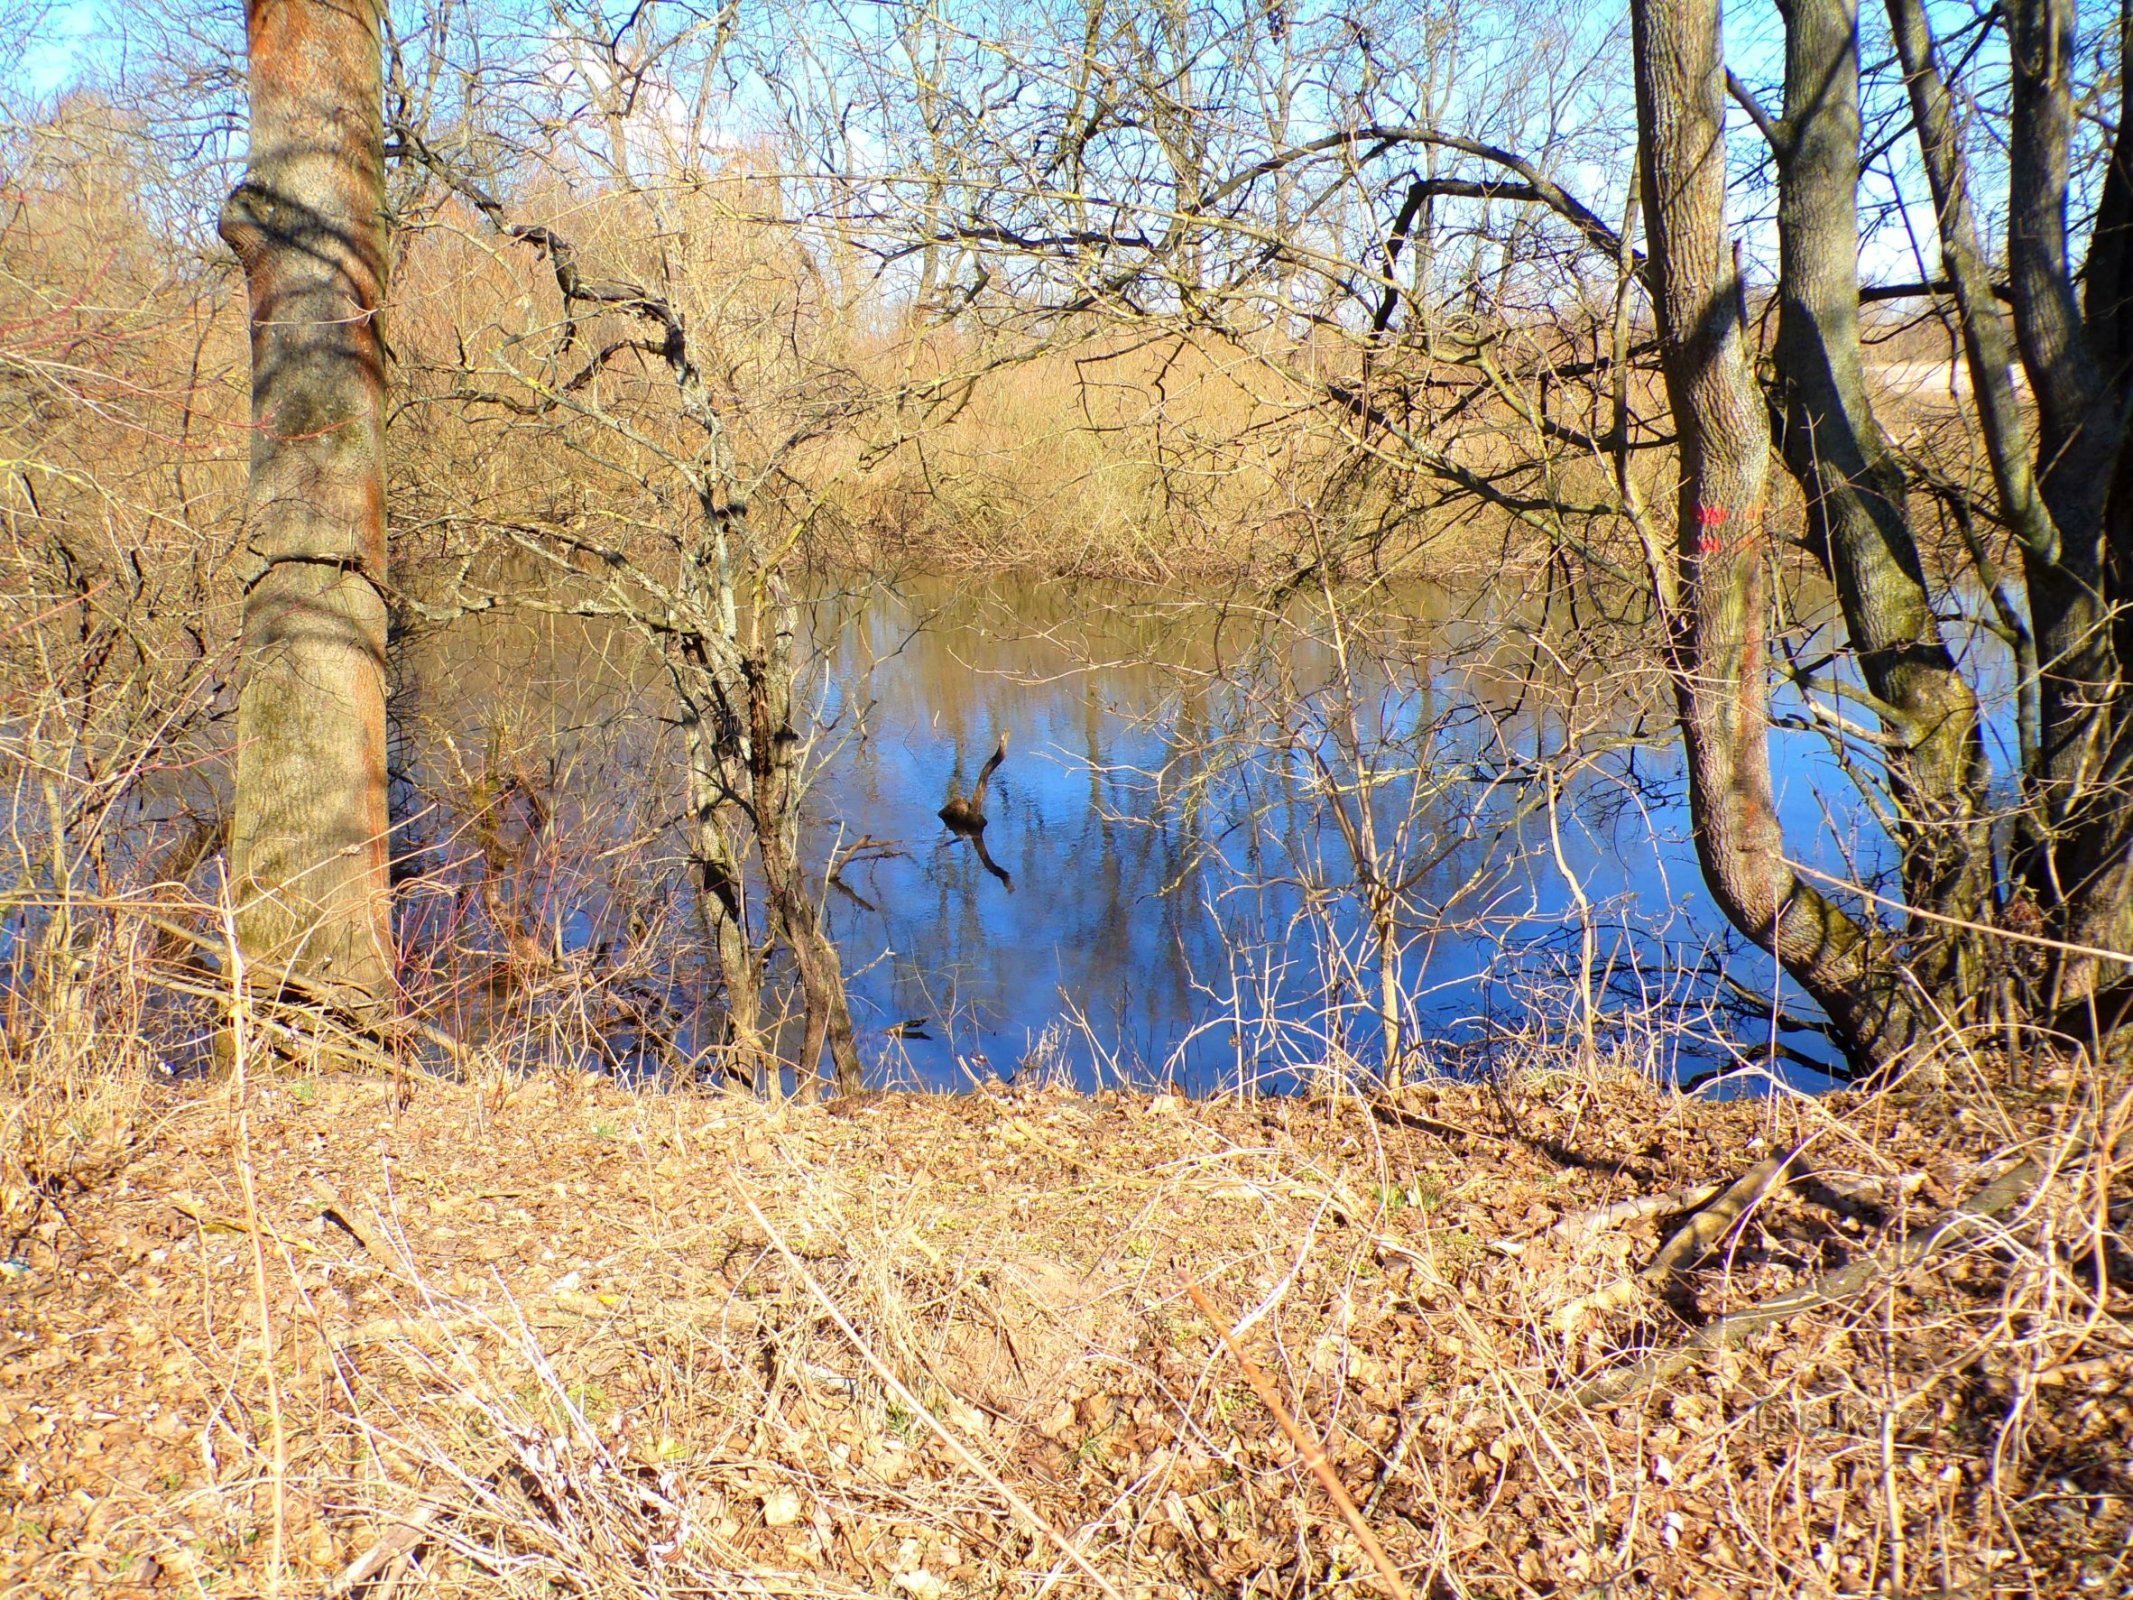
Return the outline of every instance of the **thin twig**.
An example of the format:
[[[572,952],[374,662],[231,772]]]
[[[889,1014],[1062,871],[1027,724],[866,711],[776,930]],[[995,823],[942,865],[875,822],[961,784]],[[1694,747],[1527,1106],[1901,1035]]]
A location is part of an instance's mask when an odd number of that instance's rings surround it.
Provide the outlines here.
[[[1283,1403],[1270,1377],[1244,1354],[1234,1340],[1227,1324],[1196,1283],[1185,1282],[1184,1289],[1202,1315],[1208,1319],[1222,1344],[1308,1468],[1326,1488],[1394,1600],[1411,1600],[1412,1593],[1329,1463],[1322,1447],[1308,1438]]]
[[[308,1179],[308,1185],[322,1207],[322,1215],[336,1222],[350,1234],[367,1254],[378,1264],[396,1273],[401,1269],[401,1262],[377,1237],[356,1211],[326,1179],[315,1175]]]
[[[1424,1398],[1418,1396],[1405,1403],[1400,1409],[1396,1438],[1361,1509],[1366,1517],[1374,1512],[1379,1501],[1401,1469],[1425,1409]]]
[[[238,1143],[237,1169],[251,1249],[254,1284],[260,1320],[261,1366],[266,1387],[271,1457],[271,1538],[268,1575],[269,1594],[279,1597],[283,1593],[285,1581],[287,1440],[277,1376],[272,1310],[264,1254],[264,1228],[257,1205],[249,1127],[247,1042],[248,1014],[244,955],[235,935],[233,914],[226,900],[222,912],[232,953],[230,969],[232,998],[229,1020]]]
[[[2059,954],[2095,959],[2133,967],[2133,953],[2026,933],[2005,927],[1989,925],[1911,905],[1874,891],[1852,881],[1786,858],[1783,864],[1801,876],[1815,879],[1887,908],[1943,926],[2037,948]]]

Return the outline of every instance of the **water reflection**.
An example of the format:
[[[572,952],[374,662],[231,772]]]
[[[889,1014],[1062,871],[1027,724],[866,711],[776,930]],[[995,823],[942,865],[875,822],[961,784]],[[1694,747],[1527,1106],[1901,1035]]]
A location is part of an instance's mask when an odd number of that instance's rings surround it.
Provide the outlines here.
[[[1367,794],[1369,819],[1410,905],[1393,963],[1411,1030],[1456,1001],[1445,980],[1492,964],[1482,912],[1475,939],[1443,939],[1441,924],[1522,870],[1496,837],[1522,810],[1508,739],[1537,731],[1475,662],[1414,675],[1385,669],[1429,646],[1453,657],[1480,626],[1444,596],[1417,591],[1404,638],[1376,640],[1346,706],[1356,725],[1345,742],[1312,702],[1334,672],[1328,649],[1252,608],[1027,588],[968,592],[919,589],[865,597],[822,618],[827,708],[850,731],[820,767],[814,801],[825,855],[841,830],[906,845],[839,872],[862,896],[830,906],[861,1005],[883,1018],[933,1017],[932,1040],[890,1051],[893,1064],[932,1083],[1011,1075],[1058,1048],[1085,1081],[1100,1070],[1169,1073],[1201,1087],[1223,1079],[1280,1077],[1343,1052],[1368,1063],[1383,1056],[1383,1019],[1365,999],[1370,937],[1352,897],[1356,853],[1335,819],[1345,802],[1352,835],[1366,808],[1338,790],[1361,748],[1387,777]],[[995,728],[1016,727],[1015,760],[997,769],[981,833],[926,825],[945,773],[954,795]]]
[[[1540,1016],[1567,1029],[1588,994],[1612,1042],[1632,1014],[1690,1023],[1668,1043],[1691,1069],[1721,1058],[1743,1002],[1715,976],[1798,1010],[1764,957],[1727,952],[1695,871],[1666,711],[1648,667],[1537,645],[1497,597],[1415,589],[1348,617],[1314,609],[1308,594],[1271,610],[1244,596],[1155,597],[1074,586],[929,582],[827,599],[814,612],[814,681],[822,724],[812,756],[809,838],[872,1071],[944,1087],[1034,1072],[1176,1078],[1197,1089],[1239,1080],[1286,1083],[1330,1060],[1377,1071],[1390,1047],[1407,1070],[1476,1066]],[[407,782],[434,805],[403,844],[409,859],[466,855],[446,791],[475,788],[484,740],[530,746],[553,765],[553,831],[510,869],[525,919],[563,962],[645,960],[635,1002],[658,1021],[667,1066],[716,1037],[673,829],[680,810],[658,658],[636,641],[586,624],[475,619],[420,641],[409,652]],[[1788,739],[1780,752],[1781,804],[1796,838],[1836,868],[1873,854],[1863,828],[1829,830],[1823,800],[1844,791],[1818,740]],[[439,871],[402,928],[417,960],[477,898]]]

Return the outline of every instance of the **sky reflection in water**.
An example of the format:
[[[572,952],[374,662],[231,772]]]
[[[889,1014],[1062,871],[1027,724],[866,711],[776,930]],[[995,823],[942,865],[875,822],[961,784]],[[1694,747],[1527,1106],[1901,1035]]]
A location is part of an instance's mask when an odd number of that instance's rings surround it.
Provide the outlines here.
[[[1373,1072],[1383,1058],[1379,978],[1324,776],[1330,771],[1356,821],[1354,769],[1326,725],[1333,660],[1322,618],[1296,601],[1278,625],[1240,605],[1083,585],[917,581],[820,604],[808,689],[824,711],[809,802],[808,850],[815,865],[865,843],[824,892],[870,1072],[943,1089],[1046,1070],[1093,1082],[1173,1078],[1198,1091],[1245,1079],[1281,1087],[1331,1059]],[[1484,1070],[1540,1027],[1557,1043],[1574,1038],[1580,919],[1564,868],[1585,890],[1606,1014],[1599,1045],[1632,1044],[1661,1070],[1696,1073],[1727,1059],[1708,1009],[1716,963],[1751,991],[1772,991],[1770,958],[1727,941],[1694,861],[1668,699],[1635,668],[1598,661],[1578,683],[1532,677],[1524,634],[1491,615],[1496,598],[1415,588],[1394,596],[1350,659],[1405,660],[1405,667],[1357,670],[1358,729],[1365,751],[1383,745],[1373,819],[1408,870],[1396,977],[1414,1069]],[[643,642],[587,624],[495,618],[458,623],[414,647],[402,711],[429,783],[478,768],[496,738],[547,752],[566,858],[573,830],[656,842],[620,885],[581,864],[539,888],[536,913],[567,952],[614,941],[634,912],[658,920],[679,956],[675,982],[702,968],[679,832],[679,781],[665,674]],[[1772,755],[1789,847],[1812,865],[1844,873],[1880,859],[1861,806],[1818,736],[1777,732]],[[964,793],[1004,728],[1014,740],[989,796],[985,860],[936,818],[951,786]],[[1567,706],[1592,757],[1559,791],[1554,836],[1536,757],[1560,752]],[[1731,1038],[1753,1049],[1769,1020],[1732,1017]],[[433,904],[465,904],[441,873]],[[1802,996],[1778,984],[1787,1011],[1811,1013]],[[709,1041],[694,1022],[679,1042],[691,1052]],[[467,855],[464,829],[434,853]]]
[[[1347,854],[1308,754],[1313,744],[1342,772],[1337,747],[1306,719],[1303,739],[1283,751],[1224,742],[1268,697],[1267,679],[1231,665],[1253,694],[1207,674],[1263,633],[1238,622],[1218,640],[1208,614],[1143,602],[1113,609],[1086,591],[921,585],[824,614],[826,708],[834,723],[813,795],[816,855],[864,837],[894,847],[843,871],[827,902],[870,1056],[901,1075],[941,1087],[1042,1069],[1057,1055],[1083,1084],[1110,1075],[1176,1078],[1197,1091],[1245,1078],[1282,1084],[1340,1049],[1366,1067],[1382,1060],[1373,947],[1353,900]],[[1413,885],[1398,974],[1421,1064],[1473,1069],[1535,1012],[1553,1012],[1560,1033],[1575,1007],[1565,967],[1579,947],[1575,902],[1551,846],[1543,784],[1519,779],[1519,760],[1560,746],[1560,723],[1503,681],[1473,677],[1439,659],[1417,684],[1372,675],[1363,692],[1366,749],[1382,733],[1414,756],[1440,796],[1424,808],[1403,859],[1439,858]],[[1601,968],[1617,1010],[1641,998],[1663,1016],[1697,1015],[1710,986],[1682,974],[1716,948],[1722,926],[1696,871],[1676,753],[1661,727],[1649,743],[1608,756],[1566,786],[1557,809],[1562,859],[1591,902]],[[1833,871],[1871,842],[1830,838],[1822,800],[1847,794],[1819,739],[1781,734],[1774,754],[1788,832]],[[952,780],[963,793],[1003,727],[1014,732],[1010,757],[994,781],[983,842],[1011,888],[935,818]],[[1448,651],[1479,630],[1451,597],[1417,590],[1413,604]],[[1328,679],[1331,657],[1321,642],[1294,649],[1291,680],[1304,693]],[[1405,814],[1414,789],[1409,772],[1378,789],[1380,827]],[[1767,993],[1769,958],[1735,949],[1728,970]],[[1715,1065],[1724,1055],[1710,1039],[1667,1064],[1685,1073]],[[893,1025],[920,1019],[925,1037],[883,1037]]]

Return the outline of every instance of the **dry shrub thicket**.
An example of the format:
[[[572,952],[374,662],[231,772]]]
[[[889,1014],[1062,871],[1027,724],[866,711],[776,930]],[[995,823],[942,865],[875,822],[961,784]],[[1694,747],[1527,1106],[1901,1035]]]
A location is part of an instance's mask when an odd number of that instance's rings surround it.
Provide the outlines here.
[[[163,879],[183,881],[215,852],[221,807],[214,783],[235,619],[233,587],[226,575],[244,472],[231,378],[246,362],[241,328],[224,315],[227,269],[171,248],[149,208],[156,192],[153,159],[102,106],[85,102],[14,138],[0,267],[0,380],[5,386],[6,542],[0,553],[0,750],[6,751],[11,895],[2,947],[10,973],[6,1027],[12,1051],[72,1038],[84,1067],[94,1064],[109,1002],[124,1016],[140,997],[86,983],[87,974],[129,973],[158,943],[151,928],[106,914],[111,902]]]
[[[1315,490],[1345,455],[1303,389],[1273,379],[1253,351],[1187,331],[1154,336],[1118,332],[1101,318],[1043,336],[978,320],[933,324],[902,306],[864,255],[781,213],[777,179],[748,172],[763,158],[740,156],[729,173],[633,194],[538,187],[514,198],[514,214],[566,232],[589,271],[663,286],[711,356],[752,511],[805,562],[834,569],[899,566],[1177,579],[1285,564]],[[416,560],[494,547],[500,534],[565,525],[619,536],[664,525],[650,450],[675,448],[677,419],[658,420],[667,378],[652,351],[612,347],[641,334],[623,313],[582,320],[572,338],[549,272],[530,250],[506,251],[465,204],[446,198],[404,226],[395,283],[395,345],[405,390],[398,403],[396,547]],[[609,437],[605,416],[626,415],[650,437],[634,444]]]

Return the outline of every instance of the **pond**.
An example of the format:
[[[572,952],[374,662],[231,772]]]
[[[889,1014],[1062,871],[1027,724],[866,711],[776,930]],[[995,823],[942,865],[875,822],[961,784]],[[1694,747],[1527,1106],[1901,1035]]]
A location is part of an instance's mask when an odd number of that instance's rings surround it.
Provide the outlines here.
[[[1164,594],[1103,585],[920,579],[824,597],[810,607],[810,693],[818,709],[806,838],[872,1076],[942,1089],[1026,1076],[1287,1088],[1327,1069],[1379,1072],[1390,1046],[1402,1071],[1481,1071],[1533,1050],[1596,1045],[1682,1077],[1787,1047],[1780,1072],[1803,1083],[1829,1051],[1770,1011],[1812,1019],[1812,1007],[1726,931],[1699,878],[1664,691],[1649,666],[1601,644],[1604,626],[1536,615],[1474,586],[1461,593],[1414,584],[1336,607],[1311,590],[1271,607],[1246,594]],[[689,986],[687,886],[678,853],[676,760],[659,662],[644,645],[584,622],[472,618],[413,642],[403,665],[403,778],[434,797],[508,747],[535,751],[560,839],[528,901],[559,952],[611,949],[624,926],[660,928],[676,952],[661,982]],[[1872,869],[1879,857],[1855,795],[1819,736],[1780,731],[1774,752],[1782,809],[1795,852],[1832,872]],[[950,795],[964,795],[1004,735],[979,834],[948,829],[936,814]],[[467,834],[432,807],[411,853],[468,857]],[[669,995],[684,1053],[708,1036],[703,1018]],[[413,947],[425,942],[419,914],[402,926]]]

